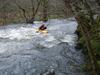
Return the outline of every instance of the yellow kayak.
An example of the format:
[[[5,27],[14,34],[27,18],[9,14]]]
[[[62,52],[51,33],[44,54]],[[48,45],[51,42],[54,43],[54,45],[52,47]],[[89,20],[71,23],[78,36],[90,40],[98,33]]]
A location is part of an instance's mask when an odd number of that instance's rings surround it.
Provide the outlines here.
[[[36,29],[36,32],[43,33],[43,34],[47,34],[48,32],[48,30],[42,30]]]

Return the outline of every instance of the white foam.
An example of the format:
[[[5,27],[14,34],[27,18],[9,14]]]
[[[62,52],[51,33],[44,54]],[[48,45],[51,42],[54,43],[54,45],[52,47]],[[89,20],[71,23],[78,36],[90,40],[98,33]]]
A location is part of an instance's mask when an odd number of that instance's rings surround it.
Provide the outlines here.
[[[37,42],[41,44],[42,45],[46,46],[51,47],[59,43],[60,42],[66,42],[71,43],[75,42],[73,41],[75,37],[72,35],[68,35],[68,33],[72,33],[70,34],[74,33],[75,29],[76,31],[77,23],[74,21],[70,21],[70,22],[58,20],[57,19],[55,20],[48,21],[50,22],[50,26],[49,24],[48,29],[49,33],[46,35],[44,35],[40,33],[36,33],[36,28],[38,28],[41,24],[41,22],[35,22],[37,23],[33,25],[35,26],[30,25],[26,26],[22,27],[24,26],[21,26],[17,28],[7,28],[3,30],[0,30],[0,38],[7,38],[11,40],[15,40],[15,39],[19,41],[22,40],[29,40],[34,39],[35,44]],[[41,42],[40,40],[41,38]],[[36,39],[38,40],[35,40]]]

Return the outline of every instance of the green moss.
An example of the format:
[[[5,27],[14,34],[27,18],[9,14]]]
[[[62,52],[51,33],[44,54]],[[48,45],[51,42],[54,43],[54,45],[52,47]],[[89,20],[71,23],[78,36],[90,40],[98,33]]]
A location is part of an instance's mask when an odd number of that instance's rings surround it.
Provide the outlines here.
[[[94,47],[97,53],[100,54],[100,42],[98,41],[93,40],[91,41],[92,47]]]
[[[100,61],[97,61],[98,65],[100,65]]]
[[[98,67],[100,70],[100,59],[98,62],[97,60]]]

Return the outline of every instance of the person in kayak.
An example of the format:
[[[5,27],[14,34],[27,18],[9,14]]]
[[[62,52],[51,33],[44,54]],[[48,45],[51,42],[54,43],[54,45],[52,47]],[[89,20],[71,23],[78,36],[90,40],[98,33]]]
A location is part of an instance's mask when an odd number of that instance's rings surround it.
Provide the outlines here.
[[[41,30],[46,30],[48,28],[43,24],[39,27],[39,30],[43,31]]]
[[[44,34],[48,33],[48,30],[46,30],[47,28],[43,23],[38,29],[36,32],[44,33]]]

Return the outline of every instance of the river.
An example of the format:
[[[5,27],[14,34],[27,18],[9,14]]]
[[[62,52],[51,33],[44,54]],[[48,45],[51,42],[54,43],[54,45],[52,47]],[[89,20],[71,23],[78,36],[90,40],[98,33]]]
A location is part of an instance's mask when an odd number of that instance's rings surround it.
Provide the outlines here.
[[[77,36],[78,35],[74,34],[76,29],[77,29],[77,22],[63,19],[50,19],[46,24],[48,28],[48,34],[45,35],[40,33],[36,33],[36,28],[38,28],[41,24],[41,22],[37,21],[35,21],[35,24],[13,24],[5,26],[0,26],[0,75],[49,75],[48,72],[54,72],[55,74],[56,75],[86,75],[86,74],[82,69],[82,65],[84,65],[84,55],[82,54],[82,50],[79,50],[75,49],[75,48],[77,41]],[[54,75],[53,73],[52,75]]]

